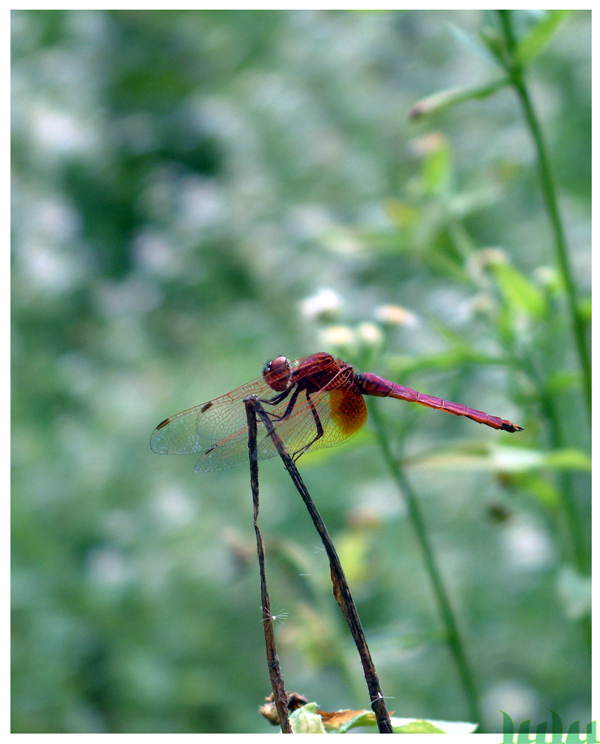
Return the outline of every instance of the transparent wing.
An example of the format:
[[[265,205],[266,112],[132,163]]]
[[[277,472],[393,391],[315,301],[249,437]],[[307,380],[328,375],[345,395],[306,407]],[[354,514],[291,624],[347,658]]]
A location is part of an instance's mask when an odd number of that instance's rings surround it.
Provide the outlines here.
[[[228,393],[174,415],[159,424],[151,436],[150,446],[153,451],[160,454],[187,454],[203,452],[216,443],[247,427],[244,398],[255,395],[262,401],[268,401],[278,394],[261,376]],[[311,357],[302,357],[292,363],[293,369],[301,366],[304,374],[310,374],[322,365],[318,362],[306,362]],[[276,405],[265,405],[267,410],[276,416],[282,416],[286,410],[289,398]]]
[[[268,401],[278,394],[260,377],[224,395],[172,416],[160,424],[152,434],[150,444],[153,451],[162,454],[178,454],[203,453],[194,469],[204,471],[228,468],[248,461],[248,432],[244,398],[255,395],[262,401]],[[310,444],[311,451],[324,447],[337,445],[357,432],[367,420],[367,410],[363,398],[355,384],[351,367],[332,366],[329,371],[321,359],[307,362],[310,356],[293,361],[294,370],[301,366],[303,375],[334,373],[323,389],[308,396],[304,389],[299,393],[292,410],[288,410],[294,392],[277,404],[263,403],[287,449],[292,456]],[[264,460],[278,456],[277,451],[263,424],[259,419],[257,443],[259,459]],[[314,441],[318,431],[317,418],[324,434]]]
[[[260,377],[224,395],[174,415],[159,424],[152,434],[150,444],[152,451],[161,454],[186,454],[202,452],[220,440],[231,435],[245,425],[246,417],[244,398],[255,395],[264,400],[270,399],[277,393]]]
[[[307,451],[311,452],[324,447],[336,446],[352,436],[363,426],[367,418],[367,409],[363,397],[354,386],[346,386],[340,379],[339,386],[333,389],[325,389],[310,395],[310,402],[305,392],[301,392],[289,416],[281,420],[273,420],[273,425],[290,455],[296,455],[310,444]],[[200,457],[195,466],[195,471],[207,471],[225,468],[248,462],[248,433],[246,420],[238,431],[214,444]],[[267,460],[278,456],[277,450],[260,418],[257,423],[257,447],[259,460]],[[318,431],[317,417],[324,434],[316,440]],[[264,406],[266,411],[270,413],[269,406]]]

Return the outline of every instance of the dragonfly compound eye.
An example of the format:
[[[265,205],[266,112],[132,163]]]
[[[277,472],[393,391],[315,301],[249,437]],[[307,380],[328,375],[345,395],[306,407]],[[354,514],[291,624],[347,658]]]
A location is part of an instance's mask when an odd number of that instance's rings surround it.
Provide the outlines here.
[[[265,380],[272,389],[279,392],[286,390],[289,384],[292,370],[291,362],[286,358],[281,356],[267,363],[263,371],[263,376]]]

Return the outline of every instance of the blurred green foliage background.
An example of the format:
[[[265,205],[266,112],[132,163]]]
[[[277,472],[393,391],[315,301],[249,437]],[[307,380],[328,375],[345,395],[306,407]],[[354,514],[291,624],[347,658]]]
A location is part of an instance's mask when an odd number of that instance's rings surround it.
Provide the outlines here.
[[[266,666],[247,468],[195,475],[193,457],[160,458],[149,451],[148,438],[159,420],[258,377],[266,359],[327,351],[406,385],[510,419],[526,428],[514,436],[400,401],[375,401],[391,443],[417,496],[475,681],[483,729],[500,731],[502,709],[515,720],[547,721],[553,708],[565,722],[590,720],[589,589],[590,506],[589,428],[564,293],[537,179],[534,150],[512,89],[456,105],[414,122],[407,117],[416,101],[448,88],[483,85],[499,76],[472,40],[495,19],[474,11],[341,12],[315,11],[14,11],[12,15],[12,728],[17,732],[275,732],[257,711],[270,689]],[[390,709],[400,716],[468,721],[471,712],[444,631],[426,567],[404,501],[381,455],[371,423],[350,444],[302,458],[299,466],[341,553]],[[261,519],[273,607],[288,614],[275,627],[285,684],[328,710],[369,707],[367,691],[349,634],[331,594],[327,562],[299,499],[278,461],[261,466]],[[527,72],[555,170],[581,312],[590,314],[590,12],[573,11]],[[520,35],[544,19],[541,12],[516,12],[514,22]]]

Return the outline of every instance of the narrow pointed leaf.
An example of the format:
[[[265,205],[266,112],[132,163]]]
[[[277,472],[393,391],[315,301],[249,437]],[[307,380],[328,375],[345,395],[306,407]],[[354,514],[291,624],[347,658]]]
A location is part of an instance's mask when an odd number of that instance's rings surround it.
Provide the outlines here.
[[[495,54],[493,54],[486,44],[481,40],[470,35],[460,27],[450,22],[448,26],[451,32],[461,45],[483,58],[494,63],[494,65],[497,65],[497,60]]]
[[[532,282],[514,266],[507,262],[497,262],[492,268],[499,287],[508,305],[518,309],[533,317],[540,318],[545,314],[548,305],[543,295]]]
[[[550,10],[542,21],[536,24],[525,37],[521,39],[517,45],[516,52],[516,58],[522,65],[526,64],[540,54],[547,45],[560,26],[571,12],[571,10]]]
[[[411,109],[408,115],[409,120],[416,120],[440,111],[462,102],[472,100],[477,100],[485,98],[491,95],[508,84],[508,79],[503,78],[490,83],[478,86],[459,87],[440,91],[418,101]]]
[[[431,720],[411,719],[391,717],[392,726],[395,733],[434,733],[465,734],[474,733],[478,726],[478,724],[468,722],[454,721]]]
[[[438,194],[447,192],[451,180],[452,170],[452,155],[448,145],[445,143],[426,154],[423,162],[422,173],[423,188],[426,194]]]
[[[548,452],[521,447],[500,445],[475,442],[441,449],[413,458],[405,460],[406,465],[420,469],[430,469],[439,468],[469,470],[494,470],[502,472],[525,472],[538,469],[547,468],[562,470],[589,471],[592,463],[586,453],[574,448]]]

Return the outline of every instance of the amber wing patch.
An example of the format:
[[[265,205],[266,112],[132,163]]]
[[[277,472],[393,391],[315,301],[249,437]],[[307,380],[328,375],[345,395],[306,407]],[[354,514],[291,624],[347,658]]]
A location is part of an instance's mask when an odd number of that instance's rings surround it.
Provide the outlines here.
[[[358,390],[348,387],[342,387],[329,392],[331,419],[344,437],[350,437],[363,427],[366,422],[368,414],[366,405],[362,395]]]

